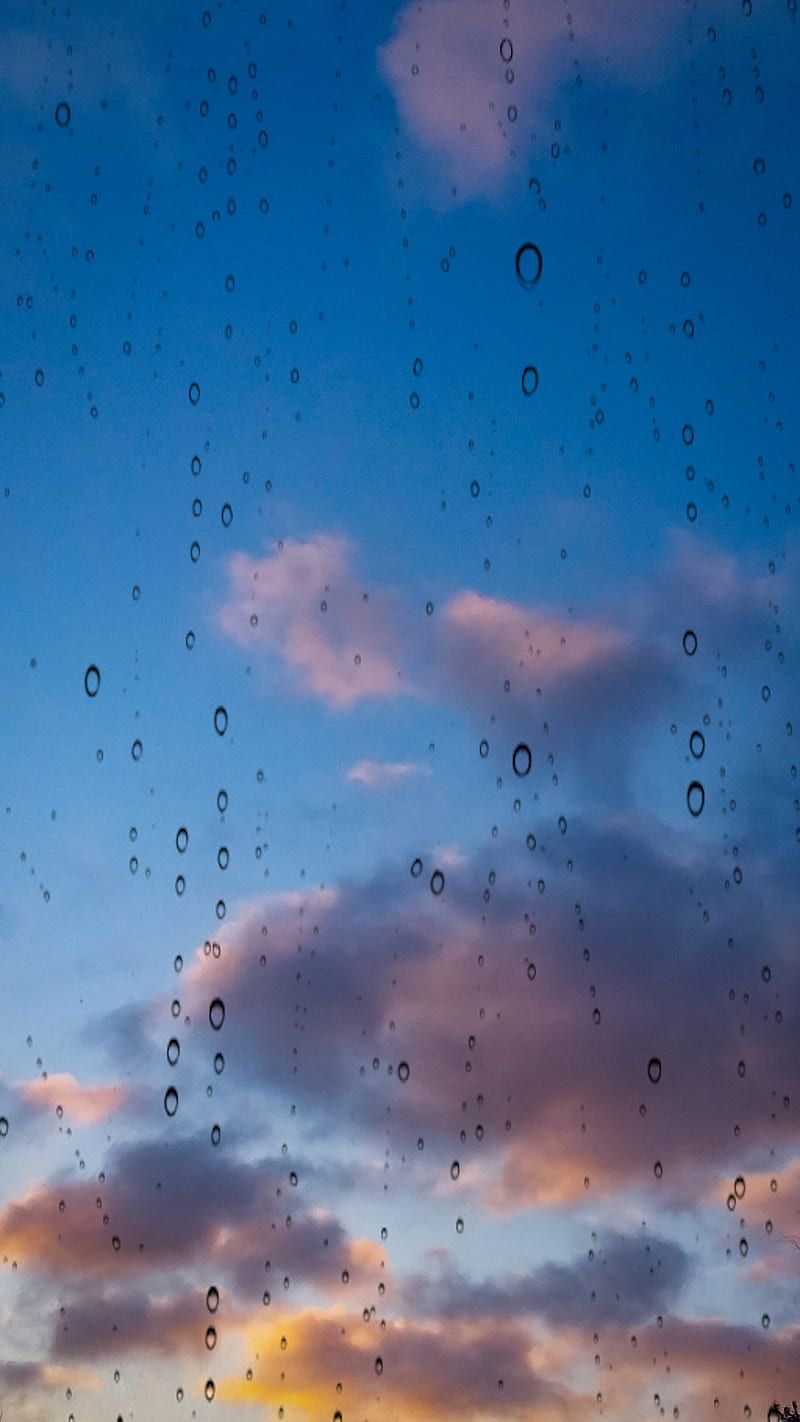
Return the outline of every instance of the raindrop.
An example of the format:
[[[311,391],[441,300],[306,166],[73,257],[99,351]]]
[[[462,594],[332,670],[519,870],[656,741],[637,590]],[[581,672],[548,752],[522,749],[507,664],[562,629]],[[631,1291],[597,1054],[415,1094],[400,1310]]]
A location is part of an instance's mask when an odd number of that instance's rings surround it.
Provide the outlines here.
[[[225,1020],[225,1006],[221,998],[214,998],[210,1004],[209,1009],[209,1020],[211,1025],[214,1030],[220,1030]]]
[[[701,814],[704,807],[705,797],[705,793],[702,784],[698,781],[692,781],[689,786],[687,792],[687,805],[692,816],[697,817]]]
[[[531,243],[524,243],[517,251],[515,261],[516,275],[523,288],[527,290],[532,288],[539,280],[542,270],[542,255],[538,247]]]
[[[648,1077],[651,1083],[656,1084],[660,1081],[662,1072],[662,1064],[660,1058],[656,1057],[652,1057],[648,1063],[647,1071]]]
[[[93,699],[98,693],[101,679],[100,672],[96,665],[92,664],[86,670],[84,678],[84,684],[86,695]]]
[[[164,1101],[164,1105],[166,1113],[169,1117],[174,1117],[177,1111],[179,1102],[178,1092],[174,1086],[170,1086],[165,1093]]]
[[[516,775],[520,777],[526,777],[531,770],[532,762],[532,755],[530,749],[526,743],[519,743],[515,748],[513,753],[512,760],[513,769]]]

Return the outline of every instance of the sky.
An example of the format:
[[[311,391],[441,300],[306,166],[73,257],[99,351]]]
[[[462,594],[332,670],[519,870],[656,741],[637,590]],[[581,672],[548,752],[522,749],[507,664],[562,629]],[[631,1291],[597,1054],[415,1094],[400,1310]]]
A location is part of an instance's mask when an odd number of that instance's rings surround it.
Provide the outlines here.
[[[797,372],[800,34],[796,0],[425,0],[300,4],[0,0],[0,560],[3,729],[0,753],[0,1411],[6,1422],[202,1417],[290,1422],[576,1422],[765,1417],[800,1394],[800,791],[797,750],[800,583]]]

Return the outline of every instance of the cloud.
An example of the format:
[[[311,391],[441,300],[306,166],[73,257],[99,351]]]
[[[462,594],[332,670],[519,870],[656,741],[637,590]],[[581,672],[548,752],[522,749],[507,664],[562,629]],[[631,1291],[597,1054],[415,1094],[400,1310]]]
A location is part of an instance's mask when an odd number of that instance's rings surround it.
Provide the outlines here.
[[[69,52],[70,98],[75,117],[91,110],[95,116],[101,99],[113,96],[123,101],[131,113],[150,120],[155,116],[155,103],[165,92],[162,76],[147,54],[140,33],[118,25],[106,30],[87,18],[75,17],[70,35],[71,43],[62,47],[55,41],[52,29],[38,31],[9,25],[4,32],[4,43],[0,57],[0,80],[3,92],[10,94],[23,109],[35,111],[42,98],[50,94],[53,107],[61,96],[51,81],[61,71],[60,58]],[[31,13],[22,4],[18,8],[20,20],[27,20]]]
[[[389,788],[404,780],[427,772],[427,768],[413,762],[385,762],[369,760],[360,760],[347,771],[347,779],[370,789],[380,789]]]
[[[759,1325],[734,1324],[718,1318],[692,1319],[664,1316],[663,1327],[648,1325],[631,1338],[629,1331],[613,1337],[604,1334],[604,1351],[614,1370],[607,1370],[603,1396],[606,1408],[616,1416],[628,1410],[633,1416],[645,1406],[652,1406],[654,1392],[659,1392],[661,1403],[680,1404],[680,1411],[708,1422],[720,1416],[749,1413],[756,1418],[766,1418],[769,1407],[776,1400],[785,1402],[797,1392],[796,1360],[800,1329],[796,1326],[779,1331]]]
[[[375,1264],[368,1241],[352,1240],[335,1217],[305,1208],[295,1195],[289,1223],[281,1198],[292,1189],[286,1162],[266,1159],[243,1160],[230,1150],[223,1155],[210,1148],[207,1138],[185,1138],[134,1142],[111,1150],[102,1185],[88,1181],[42,1184],[0,1209],[0,1252],[37,1272],[76,1283],[102,1279],[112,1285],[115,1277],[189,1269],[197,1257],[246,1297],[261,1297],[267,1272],[324,1288],[338,1286],[346,1269],[357,1284]],[[141,1310],[128,1318],[136,1339],[140,1341],[145,1320]]]
[[[728,679],[728,696],[761,696],[764,642],[774,631],[776,599],[791,593],[797,582],[796,568],[775,577],[750,576],[742,565],[692,536],[673,534],[661,562],[645,580],[631,581],[620,597],[584,612],[523,604],[462,589],[444,601],[435,625],[421,638],[406,610],[379,588],[366,601],[352,574],[353,550],[345,540],[323,535],[277,546],[260,561],[238,552],[230,562],[228,597],[217,618],[230,638],[284,665],[294,688],[340,710],[407,694],[457,708],[482,730],[495,725],[491,749],[510,765],[513,748],[521,739],[531,746],[538,789],[544,757],[568,771],[586,809],[628,813],[640,797],[641,766],[664,762],[663,723],[696,716],[698,688],[708,689],[712,669],[736,670]],[[409,761],[385,762],[365,760],[350,768],[349,777],[371,789],[383,788],[423,769]],[[695,658],[686,657],[681,640],[687,627],[696,631],[699,650]],[[731,772],[752,774],[734,746],[728,753]],[[783,699],[777,680],[768,713],[774,717]],[[761,780],[773,772],[767,757],[758,768]],[[787,653],[794,641],[782,633]],[[753,791],[747,803],[762,803]]]
[[[649,1321],[673,1304],[689,1278],[689,1257],[680,1245],[672,1241],[651,1236],[633,1238],[611,1232],[603,1246],[568,1264],[548,1263],[527,1273],[483,1279],[479,1284],[450,1267],[437,1276],[415,1275],[403,1280],[402,1293],[409,1307],[419,1313],[444,1319],[472,1317],[513,1319],[535,1314],[552,1326],[595,1328],[615,1323],[631,1325]]]
[[[459,1154],[496,1210],[507,1212],[538,1205],[572,1205],[634,1188],[673,1206],[696,1200],[712,1180],[762,1166],[764,1149],[775,1149],[777,1165],[800,1147],[797,1123],[781,1103],[795,1072],[790,1003],[800,999],[800,974],[791,950],[794,895],[783,887],[767,920],[761,907],[770,876],[744,880],[712,923],[697,908],[720,894],[717,852],[700,844],[687,857],[685,841],[644,820],[629,819],[598,826],[571,821],[569,866],[545,827],[536,853],[505,843],[446,869],[443,894],[432,895],[428,880],[436,861],[428,856],[418,880],[403,863],[332,893],[266,898],[250,905],[223,928],[219,960],[200,952],[185,976],[186,1005],[194,1022],[206,1024],[210,999],[222,996],[237,1057],[227,1065],[242,1087],[286,1094],[302,1104],[309,1129],[375,1140],[390,1112],[395,1138],[411,1149],[424,1136],[428,1169],[442,1168],[454,1117],[460,1118],[469,1142]],[[657,1086],[648,1077],[648,1062],[657,1056],[663,1066]],[[771,1008],[783,1002],[783,1024],[777,1026]],[[401,1061],[409,1065],[408,1080],[397,1077]],[[763,959],[772,964],[769,982],[762,975]],[[500,871],[486,901],[482,889]]]
[[[415,142],[434,158],[440,172],[466,196],[496,194],[508,174],[516,140],[526,144],[531,128],[548,122],[558,87],[575,76],[575,66],[583,61],[604,63],[628,82],[646,82],[662,57],[665,40],[676,26],[675,9],[667,0],[651,0],[645,8],[633,0],[576,0],[568,12],[546,0],[522,0],[510,13],[488,0],[413,0],[395,16],[392,36],[379,50],[379,67],[394,96],[401,120]]]
[[[377,1404],[396,1415],[455,1418],[508,1414],[534,1418],[539,1422],[588,1416],[594,1402],[537,1373],[530,1360],[531,1338],[528,1329],[513,1321],[450,1321],[443,1326],[406,1319],[381,1324],[356,1315],[308,1310],[283,1318],[268,1330],[254,1325],[251,1334],[252,1350],[259,1356],[252,1382],[226,1381],[217,1390],[221,1399],[261,1402],[301,1410],[309,1419],[328,1418],[338,1407],[353,1415],[373,1415]]]
[[[537,721],[546,717],[566,734],[581,742],[589,730],[594,740],[621,711],[631,720],[650,716],[664,693],[667,666],[660,650],[622,625],[597,617],[591,620],[561,618],[544,608],[528,607],[463,591],[444,605],[436,670],[449,692],[476,709],[491,710],[507,723],[536,711]]]
[[[93,1124],[106,1119],[130,1101],[130,1092],[118,1084],[87,1086],[79,1084],[75,1077],[67,1073],[52,1074],[20,1083],[17,1089],[22,1100],[33,1110],[38,1112],[63,1110],[67,1117],[80,1124]]]
[[[97,1359],[107,1356],[117,1357],[126,1352],[160,1353],[168,1357],[179,1351],[197,1351],[202,1347],[206,1328],[215,1321],[207,1309],[205,1291],[197,1289],[164,1298],[154,1298],[147,1294],[127,1288],[123,1291],[105,1290],[95,1293],[85,1291],[70,1297],[59,1309],[53,1324],[51,1344],[51,1356],[64,1359]],[[225,1328],[235,1327],[236,1312],[231,1316],[230,1302],[226,1300]]]
[[[228,564],[228,599],[218,614],[221,628],[230,638],[249,649],[264,651],[282,661],[299,687],[338,709],[349,709],[362,700],[394,698],[408,689],[403,682],[389,607],[385,596],[372,597],[358,587],[349,568],[350,545],[343,539],[321,534],[307,541],[291,540],[274,545],[271,552],[259,560],[240,552],[233,555]]]
[[[92,1389],[95,1383],[94,1375],[85,1370],[65,1369],[57,1365],[44,1362],[24,1360],[0,1360],[0,1403],[3,1407],[12,1401],[23,1410],[20,1415],[40,1417],[41,1413],[37,1411],[27,1412],[31,1394],[58,1389],[62,1393],[70,1388]],[[0,1407],[0,1418],[5,1414]]]

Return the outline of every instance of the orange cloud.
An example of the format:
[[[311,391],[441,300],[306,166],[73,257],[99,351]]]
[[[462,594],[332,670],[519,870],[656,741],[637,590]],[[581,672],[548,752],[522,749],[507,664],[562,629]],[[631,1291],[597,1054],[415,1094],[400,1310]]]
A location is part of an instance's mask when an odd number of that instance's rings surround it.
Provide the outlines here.
[[[281,1318],[267,1329],[256,1323],[248,1334],[252,1354],[257,1360],[251,1380],[227,1379],[216,1387],[221,1400],[259,1402],[274,1407],[294,1408],[310,1419],[328,1419],[339,1410],[344,1416],[381,1414],[425,1417],[456,1418],[503,1415],[522,1416],[542,1422],[587,1417],[595,1403],[536,1372],[530,1357],[534,1339],[529,1329],[511,1320],[478,1320],[467,1322],[419,1323],[406,1319],[390,1322],[341,1312],[308,1310]]]

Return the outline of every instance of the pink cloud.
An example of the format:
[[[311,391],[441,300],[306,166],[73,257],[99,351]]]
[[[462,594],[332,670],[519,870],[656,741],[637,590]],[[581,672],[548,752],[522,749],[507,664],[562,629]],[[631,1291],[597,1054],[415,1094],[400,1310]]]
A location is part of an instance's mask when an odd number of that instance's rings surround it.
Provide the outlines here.
[[[704,645],[723,649],[735,640],[738,653],[756,654],[763,642],[765,608],[782,586],[748,575],[741,565],[696,540],[675,535],[664,562],[652,570],[647,582],[629,587],[623,605],[594,609],[586,616],[490,597],[465,588],[447,599],[427,639],[411,624],[408,612],[381,587],[367,595],[353,576],[351,545],[344,539],[320,533],[308,539],[279,542],[261,559],[238,552],[229,561],[227,598],[218,613],[219,626],[229,638],[260,656],[282,662],[295,688],[343,710],[363,701],[390,700],[404,694],[461,704],[472,718],[494,717],[508,736],[531,726],[531,711],[547,720],[552,750],[577,757],[595,778],[600,762],[586,750],[605,737],[603,778],[626,788],[629,743],[618,735],[622,723],[631,737],[640,736],[668,698],[674,710],[690,670],[679,639],[682,627],[696,627]],[[371,789],[385,788],[418,771],[412,762],[364,760],[351,767],[347,778]],[[611,777],[607,768],[624,744],[625,754]]]
[[[610,659],[617,659],[631,648],[633,640],[620,630],[600,622],[571,622],[538,610],[465,591],[450,599],[443,612],[450,644],[476,658],[484,676],[491,670],[507,675],[522,669],[526,675],[535,674],[540,681],[552,682],[607,666]]]
[[[413,762],[384,762],[369,760],[361,760],[351,767],[347,773],[347,780],[371,789],[379,789],[388,788],[409,778],[425,773],[425,768]]]
[[[558,86],[574,76],[576,63],[598,61],[617,70],[629,82],[646,81],[663,52],[665,38],[676,23],[676,7],[667,0],[650,0],[646,6],[634,0],[607,0],[603,3],[574,3],[569,10],[545,0],[528,0],[507,13],[487,0],[413,0],[396,15],[393,36],[379,51],[379,65],[395,97],[400,117],[414,140],[440,163],[448,180],[457,184],[463,195],[496,193],[508,172],[518,131],[525,142],[533,124],[547,121]]]
[[[484,1145],[462,1150],[459,1188],[504,1214],[535,1205],[568,1206],[634,1189],[673,1207],[706,1198],[709,1182],[764,1168],[766,1148],[796,1154],[798,1127],[788,1110],[764,1111],[770,1092],[793,1079],[792,1035],[776,1035],[768,1011],[775,992],[791,1002],[798,981],[789,934],[776,922],[767,934],[757,897],[744,886],[737,907],[737,937],[753,946],[741,970],[756,980],[743,1047],[736,1013],[707,1011],[720,989],[720,948],[698,956],[694,897],[712,893],[717,866],[698,855],[690,869],[670,857],[668,844],[647,847],[641,826],[609,825],[593,833],[585,824],[575,828],[581,851],[578,873],[539,859],[547,880],[533,919],[526,891],[495,885],[485,918],[475,913],[475,889],[497,860],[473,855],[467,867],[446,863],[443,895],[431,895],[428,876],[445,856],[425,854],[423,875],[413,879],[405,865],[365,884],[347,883],[336,894],[265,898],[225,925],[220,959],[201,954],[186,976],[185,1001],[192,1020],[207,1023],[209,1001],[220,995],[247,1066],[247,1081],[291,1092],[326,1129],[379,1130],[390,1105],[396,1136],[411,1147],[421,1135],[439,1170],[455,1111],[470,1109],[464,1125],[481,1126]],[[575,908],[589,881],[592,885],[591,967],[576,972],[576,950],[585,946]],[[304,1044],[285,1006],[304,964],[304,1008],[314,1033]],[[483,958],[491,965],[491,1011],[479,1016]],[[797,1205],[787,1182],[762,1210],[775,1218],[781,1200]],[[760,960],[765,953],[773,964],[773,982],[760,979]],[[662,1078],[654,1085],[647,1068],[652,1057],[662,1060]],[[410,1076],[398,1084],[398,1063],[410,1063]],[[735,1124],[749,1144],[745,1157],[734,1133]],[[760,1192],[748,1182],[748,1211]],[[721,1220],[726,1218],[724,1194],[716,1193]],[[452,1183],[444,1160],[443,1188]]]
[[[344,539],[320,534],[307,541],[291,540],[274,545],[271,552],[259,559],[238,552],[230,558],[228,599],[218,615],[221,628],[230,638],[249,649],[266,651],[283,661],[301,687],[339,709],[349,709],[360,700],[392,698],[407,690],[402,680],[390,610],[385,596],[371,597],[358,586],[349,568],[350,546]]]
[[[731,1323],[719,1318],[695,1319],[665,1316],[662,1327],[651,1324],[638,1331],[634,1348],[628,1331],[619,1331],[615,1339],[605,1335],[606,1351],[613,1356],[613,1371],[608,1378],[607,1408],[616,1415],[629,1410],[631,1415],[642,1415],[642,1405],[647,1406],[658,1388],[681,1401],[681,1411],[704,1422],[723,1416],[746,1415],[764,1419],[774,1401],[786,1401],[798,1391],[796,1361],[800,1330],[795,1326],[780,1330]],[[661,1379],[653,1372],[657,1359],[661,1365]],[[639,1409],[634,1408],[637,1393],[641,1400]]]
[[[79,1083],[73,1075],[66,1073],[57,1073],[20,1083],[18,1089],[20,1096],[35,1111],[57,1110],[60,1106],[66,1116],[81,1124],[93,1124],[106,1119],[116,1110],[127,1104],[130,1098],[127,1089],[117,1084],[86,1086]]]

